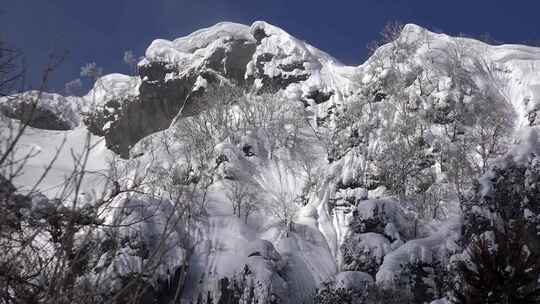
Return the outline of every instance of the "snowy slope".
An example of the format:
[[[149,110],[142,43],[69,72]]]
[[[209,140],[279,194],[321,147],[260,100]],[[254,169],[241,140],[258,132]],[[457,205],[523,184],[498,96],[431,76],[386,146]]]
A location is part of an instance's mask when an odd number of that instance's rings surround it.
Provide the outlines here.
[[[103,140],[90,134],[83,126],[67,131],[54,131],[38,129],[28,127],[20,140],[16,150],[16,155],[21,158],[30,155],[23,170],[13,181],[23,192],[31,190],[41,178],[42,174],[50,167],[48,173],[38,185],[37,189],[53,197],[57,196],[64,190],[62,186],[67,178],[74,172],[73,157],[83,155],[87,146],[87,137],[91,148],[86,166],[87,170],[91,172],[84,181],[84,189],[89,192],[94,191],[101,192],[106,180],[103,176],[107,174],[110,161],[115,157],[113,153],[105,147]],[[20,126],[16,121],[12,121],[15,130]],[[2,129],[7,130],[6,122],[2,121]]]

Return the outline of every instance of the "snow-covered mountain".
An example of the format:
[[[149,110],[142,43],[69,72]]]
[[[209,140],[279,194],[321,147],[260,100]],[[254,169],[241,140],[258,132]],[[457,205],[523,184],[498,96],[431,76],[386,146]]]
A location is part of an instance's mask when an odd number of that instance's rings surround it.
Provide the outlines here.
[[[472,210],[488,218],[483,199],[490,188],[492,168],[531,167],[538,154],[537,114],[540,109],[540,48],[517,45],[490,45],[473,39],[447,36],[410,24],[360,66],[346,66],[324,52],[270,24],[259,21],[250,26],[224,22],[171,41],[159,39],[152,42],[138,66],[138,75],[109,74],[98,79],[90,93],[80,98],[33,92],[0,100],[2,114],[25,121],[33,98],[38,99],[35,118],[21,140],[18,155],[36,152],[21,175],[11,181],[22,193],[39,180],[39,190],[51,199],[65,194],[61,187],[75,155],[85,155],[85,147],[90,147],[83,190],[75,192],[86,205],[95,206],[101,223],[90,238],[100,248],[87,261],[88,272],[80,274],[80,280],[98,285],[105,291],[121,290],[127,277],[143,273],[143,282],[152,288],[147,295],[165,302],[175,298],[204,303],[211,297],[214,303],[253,298],[262,303],[312,303],[317,290],[376,282],[380,286],[405,290],[419,303],[444,298],[446,291],[440,282],[446,266],[463,251],[463,218],[468,232],[481,234],[465,210]],[[59,145],[62,150],[45,179],[36,172],[53,157]],[[539,207],[526,207],[528,218],[537,218]],[[34,211],[43,207],[30,198],[28,209]],[[469,199],[469,188],[476,189],[475,199]]]

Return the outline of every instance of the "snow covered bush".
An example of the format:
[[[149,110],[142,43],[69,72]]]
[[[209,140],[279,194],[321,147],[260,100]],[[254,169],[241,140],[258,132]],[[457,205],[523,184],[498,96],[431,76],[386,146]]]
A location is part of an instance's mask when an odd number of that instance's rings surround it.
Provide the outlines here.
[[[362,271],[374,276],[378,271],[384,257],[391,249],[390,241],[383,235],[375,233],[363,233],[361,234],[354,234],[349,237],[347,237],[341,246],[341,250],[343,257],[343,270],[352,271]]]
[[[358,233],[377,233],[385,236],[392,242],[398,240],[406,239],[411,236],[410,225],[406,216],[400,206],[398,201],[393,199],[374,199],[370,200],[360,201],[353,212],[353,217],[350,223],[351,231]]]

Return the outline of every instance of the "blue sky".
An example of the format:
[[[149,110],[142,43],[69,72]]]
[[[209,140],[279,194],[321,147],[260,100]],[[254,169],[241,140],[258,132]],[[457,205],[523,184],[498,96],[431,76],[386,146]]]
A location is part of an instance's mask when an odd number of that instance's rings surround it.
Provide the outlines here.
[[[347,1],[261,0],[192,0],[188,1],[176,0],[14,0],[0,6],[0,35],[25,53],[30,83],[36,85],[51,49],[68,50],[69,54],[59,70],[54,74],[48,90],[61,91],[65,83],[79,76],[80,67],[86,63],[95,61],[106,73],[117,72],[128,73],[128,67],[122,63],[124,51],[130,49],[138,56],[143,55],[146,48],[154,38],[173,39],[221,21],[231,21],[249,24],[256,20],[264,20],[277,26],[327,52],[343,62],[350,64],[361,64],[367,56],[366,44],[378,37],[378,33],[388,21],[397,20],[406,23],[412,22],[436,31],[441,31],[451,34],[465,33],[471,35],[489,33],[495,39],[510,43],[517,43],[529,40],[540,40],[540,0],[460,0],[448,1],[426,0],[353,0]]]

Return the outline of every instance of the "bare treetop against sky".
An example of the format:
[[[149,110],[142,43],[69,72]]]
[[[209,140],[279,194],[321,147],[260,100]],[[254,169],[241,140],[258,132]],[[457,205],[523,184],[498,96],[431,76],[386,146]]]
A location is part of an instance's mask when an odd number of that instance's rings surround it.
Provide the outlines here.
[[[455,35],[461,32],[472,35],[487,33],[499,41],[514,43],[540,39],[540,2],[534,0],[512,1],[499,0],[411,1],[404,0],[328,1],[300,1],[282,0],[262,1],[158,0],[154,1],[128,0],[105,0],[83,1],[61,0],[14,0],[2,5],[0,19],[1,34],[10,42],[25,53],[31,81],[34,85],[51,49],[68,50],[69,56],[50,84],[52,90],[62,90],[65,83],[79,76],[80,67],[89,62],[95,62],[104,68],[104,72],[128,72],[130,68],[122,63],[124,51],[131,49],[136,56],[141,56],[153,39],[160,38],[173,39],[222,21],[230,21],[249,24],[256,20],[263,20],[286,29],[292,34],[307,41],[348,64],[361,64],[366,57],[366,44],[377,37],[377,33],[390,20],[415,23],[433,30]]]

